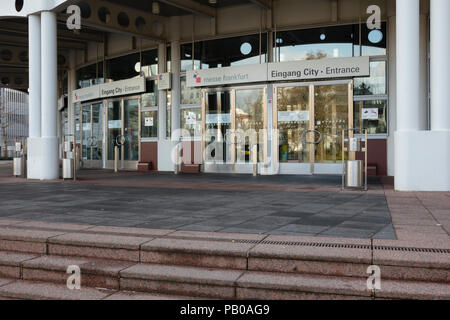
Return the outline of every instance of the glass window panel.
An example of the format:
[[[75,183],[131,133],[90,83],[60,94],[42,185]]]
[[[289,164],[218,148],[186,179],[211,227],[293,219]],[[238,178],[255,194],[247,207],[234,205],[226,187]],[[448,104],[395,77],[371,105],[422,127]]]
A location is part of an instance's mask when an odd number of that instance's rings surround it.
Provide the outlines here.
[[[149,77],[158,75],[158,49],[153,49],[155,50],[151,50],[142,52],[142,76],[147,77]]]
[[[193,68],[193,60],[192,43],[181,44],[180,48],[181,70],[183,71],[192,70]],[[200,53],[199,46],[195,46],[195,58],[197,59],[200,57]],[[200,60],[196,60],[194,61],[195,69],[200,69]]]
[[[384,95],[387,93],[386,72],[386,61],[374,61],[370,63],[370,77],[362,78],[354,78],[354,95]]]
[[[103,72],[103,62],[98,62],[100,63],[95,63],[81,68],[76,71],[77,83],[77,88],[85,88],[93,85],[100,84],[104,83]]]
[[[201,136],[202,126],[202,112],[201,107],[195,107],[193,108],[185,108],[180,110],[180,118],[181,128],[189,131],[191,135],[191,137],[200,136]]]
[[[139,161],[139,143],[140,145],[139,136],[139,103],[137,99],[130,100],[124,100],[124,132],[125,142],[123,146],[124,152],[124,160],[131,161]]]
[[[387,134],[387,100],[374,100],[370,101],[356,101],[354,104],[354,116],[355,128],[364,129],[368,129],[368,134]]]
[[[158,112],[156,111],[145,111],[147,112],[142,112],[141,129],[142,127],[141,137],[144,138],[157,138],[158,136]]]
[[[145,108],[154,107],[158,105],[158,90],[156,81],[151,80],[153,81],[147,81],[146,84],[146,93],[142,94],[142,108]]]
[[[181,104],[184,105],[188,105],[201,104],[202,95],[201,90],[200,88],[191,88],[186,86],[186,77],[184,76],[185,77],[181,77]]]
[[[139,53],[136,53],[116,58],[112,59],[106,61],[106,77],[108,82],[122,80],[131,78],[136,77],[140,75],[140,57]]]
[[[260,34],[251,35],[221,39],[196,42],[194,46],[194,53],[192,50],[192,43],[183,44],[181,47],[181,60],[182,70],[201,69],[217,68],[222,67],[255,64],[260,63]],[[267,62],[267,33],[261,34],[261,63]],[[193,54],[195,59],[193,64]]]
[[[353,43],[357,33],[353,25],[347,25],[349,26],[328,27],[300,30],[286,31],[277,33],[277,39],[274,40],[274,47],[277,46],[274,53],[278,56],[280,61],[285,61],[308,60],[327,58],[349,57],[353,57]]]
[[[318,163],[336,163],[342,161],[342,130],[349,127],[349,104],[348,85],[319,85],[314,87],[315,92],[314,103],[314,113],[315,129],[322,133],[322,139],[319,144],[315,144],[315,161]]]
[[[293,87],[279,88],[277,93],[278,105],[278,118],[279,140],[279,161],[283,163],[294,162],[306,163],[310,162],[310,152],[309,145],[303,144],[303,138],[306,132],[310,127],[309,86],[300,86],[298,87]]]
[[[92,134],[91,115],[91,107],[90,105],[86,105],[82,107],[82,160],[90,160],[91,158],[91,149],[90,147]]]
[[[263,149],[264,145],[260,145],[261,137],[263,134],[262,130],[265,128],[264,119],[264,89],[250,89],[246,90],[236,90],[236,120],[236,130],[242,130],[250,135],[253,129],[257,134],[256,141],[257,145],[258,159],[259,163],[263,161]],[[238,162],[244,159],[247,163],[251,161],[251,151],[252,146],[249,136],[244,143],[246,144],[236,144],[236,153]]]
[[[370,30],[367,28],[367,24],[363,23],[362,26],[361,42],[362,46],[362,56],[381,56],[387,54],[387,28],[386,22],[382,22],[381,30]],[[359,34],[356,43],[355,41],[354,54],[356,57],[361,55],[359,43]],[[359,27],[357,24],[356,27],[359,33]]]
[[[114,151],[117,144],[117,138],[121,135],[122,129],[121,101],[120,100],[116,101],[108,102],[108,112],[107,110],[108,118],[108,160],[114,160]],[[121,158],[121,152],[119,152],[119,161]]]

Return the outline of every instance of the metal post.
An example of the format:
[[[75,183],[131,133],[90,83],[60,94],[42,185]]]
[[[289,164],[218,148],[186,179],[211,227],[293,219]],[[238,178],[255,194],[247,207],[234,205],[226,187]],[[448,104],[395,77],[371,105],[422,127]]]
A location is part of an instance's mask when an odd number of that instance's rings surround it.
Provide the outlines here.
[[[258,151],[257,144],[254,144],[252,148],[253,167],[253,175],[255,178],[258,174]]]
[[[366,128],[365,130],[365,150],[364,148],[365,154],[365,191],[368,191],[368,132]]]
[[[115,146],[114,153],[114,172],[117,173],[118,171],[118,164],[119,150],[118,146]]]

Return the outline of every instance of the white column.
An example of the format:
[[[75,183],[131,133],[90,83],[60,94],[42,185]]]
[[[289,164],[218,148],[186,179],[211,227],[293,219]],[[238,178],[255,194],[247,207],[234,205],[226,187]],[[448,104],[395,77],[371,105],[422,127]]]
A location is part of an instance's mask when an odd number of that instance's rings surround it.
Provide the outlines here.
[[[397,131],[414,131],[419,130],[421,126],[420,115],[420,80],[419,76],[420,70],[420,47],[419,0],[397,0],[397,5],[396,12],[397,16],[396,21],[396,29],[397,35],[396,39],[397,57],[396,63],[397,71]]]
[[[180,72],[181,68],[180,53],[180,42],[177,40],[171,42],[171,57],[172,79],[172,86],[171,97],[172,101],[171,110],[171,129],[172,133],[176,130],[180,128],[180,105],[181,95]]]
[[[27,177],[30,179],[40,179],[41,150],[40,146],[41,130],[41,19],[39,15],[31,15],[28,17],[29,37],[29,128],[28,149],[27,172]]]
[[[430,5],[430,9],[431,59],[431,127],[433,131],[450,131],[450,34],[450,0],[431,0]]]
[[[167,107],[167,90],[158,90],[158,134],[159,140],[166,140],[166,131],[167,115],[166,111]],[[161,74],[166,72],[167,59],[166,58],[167,49],[165,43],[163,43],[158,45],[158,73]]]
[[[74,102],[72,97],[73,95],[73,91],[76,90],[76,54],[74,50],[71,50],[69,54],[69,60],[68,83],[68,132],[71,136],[75,134],[75,113]]]
[[[42,108],[41,112],[42,120],[42,152],[41,175],[41,180],[53,180],[59,178],[59,161],[58,150],[57,127],[57,90],[58,86],[57,81],[57,18],[54,12],[45,11],[41,13],[41,36],[42,44],[41,53],[42,81]]]

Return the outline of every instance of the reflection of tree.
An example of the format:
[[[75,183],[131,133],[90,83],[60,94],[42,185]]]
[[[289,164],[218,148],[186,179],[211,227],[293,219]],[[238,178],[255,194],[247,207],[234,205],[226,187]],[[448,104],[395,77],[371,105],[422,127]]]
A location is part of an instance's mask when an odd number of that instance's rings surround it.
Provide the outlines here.
[[[301,138],[303,131],[309,129],[309,122],[279,122],[278,128],[279,130],[280,158],[281,161],[308,161],[308,154],[307,147],[304,148]],[[298,86],[300,87],[295,87],[279,89],[278,94],[278,111],[305,111],[309,110],[309,87],[305,86]],[[287,149],[287,155],[284,153],[283,148]]]
[[[313,52],[308,52],[306,55],[306,60],[315,60],[327,58],[327,54],[321,51],[319,51],[315,53]]]
[[[355,88],[354,93],[356,95],[372,95],[372,93],[371,86],[363,82],[359,86]]]
[[[315,106],[314,113],[315,115],[316,129],[321,132],[323,136],[323,140],[316,148],[316,161],[324,162],[329,161],[335,162],[340,159],[341,151],[340,140],[338,137],[341,130],[348,125],[348,97],[347,86],[341,86],[336,85],[332,86],[315,86]]]

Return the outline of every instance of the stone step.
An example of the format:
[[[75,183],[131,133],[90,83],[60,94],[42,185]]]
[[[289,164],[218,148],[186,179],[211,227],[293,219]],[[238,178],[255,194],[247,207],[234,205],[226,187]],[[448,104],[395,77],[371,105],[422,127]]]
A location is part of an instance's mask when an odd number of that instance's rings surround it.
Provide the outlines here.
[[[0,300],[195,300],[191,297],[177,296],[158,294],[151,294],[138,292],[118,291],[85,287],[78,290],[69,290],[67,286],[51,283],[38,282],[18,280],[0,280]]]
[[[413,243],[398,241],[373,240],[373,245],[370,240],[299,237],[199,233],[195,232],[108,227],[92,227],[85,230],[86,226],[62,226],[66,231],[58,230],[18,229],[10,227],[0,227],[0,250],[36,255],[95,258],[138,263],[173,265],[239,270],[332,276],[366,278],[369,265],[376,265],[380,267],[383,279],[450,283],[450,274],[447,269],[450,264],[450,255],[446,252],[415,250],[421,247],[426,248],[447,249],[447,244],[425,243]],[[13,276],[19,271],[17,259],[23,259],[19,256],[3,263],[0,255],[0,270],[6,270],[3,276]],[[396,248],[411,248],[412,250],[396,250]],[[74,228],[82,228],[75,233]]]
[[[359,278],[274,273],[246,271],[226,270],[177,266],[139,264],[120,272],[121,289],[146,292],[153,292],[224,299],[266,299],[270,300],[287,299],[369,299],[377,298],[385,299],[450,299],[450,285],[446,284],[405,281],[394,281],[388,280],[382,281],[381,290],[374,292],[367,288],[367,280]]]
[[[6,265],[6,261],[15,268],[9,275],[20,283],[37,283],[44,288],[43,295],[33,295],[34,289],[5,280],[0,281],[0,296],[4,298],[51,299],[59,297],[63,299],[102,299],[113,292],[122,291],[116,298],[133,299],[151,299],[151,297],[141,297],[136,292],[155,295],[154,299],[172,296],[220,299],[370,299],[375,298],[398,299],[450,299],[450,284],[412,281],[395,281],[382,279],[380,291],[373,292],[367,289],[366,278],[345,277],[273,272],[258,272],[252,271],[141,263],[87,258],[48,256],[36,256],[6,253],[0,253],[2,260],[1,264]],[[82,291],[78,294],[65,292],[68,277],[67,268],[74,265],[80,267]],[[101,290],[82,292],[86,288],[105,288]],[[1,291],[8,289],[6,294]],[[48,292],[54,288],[55,292]]]

